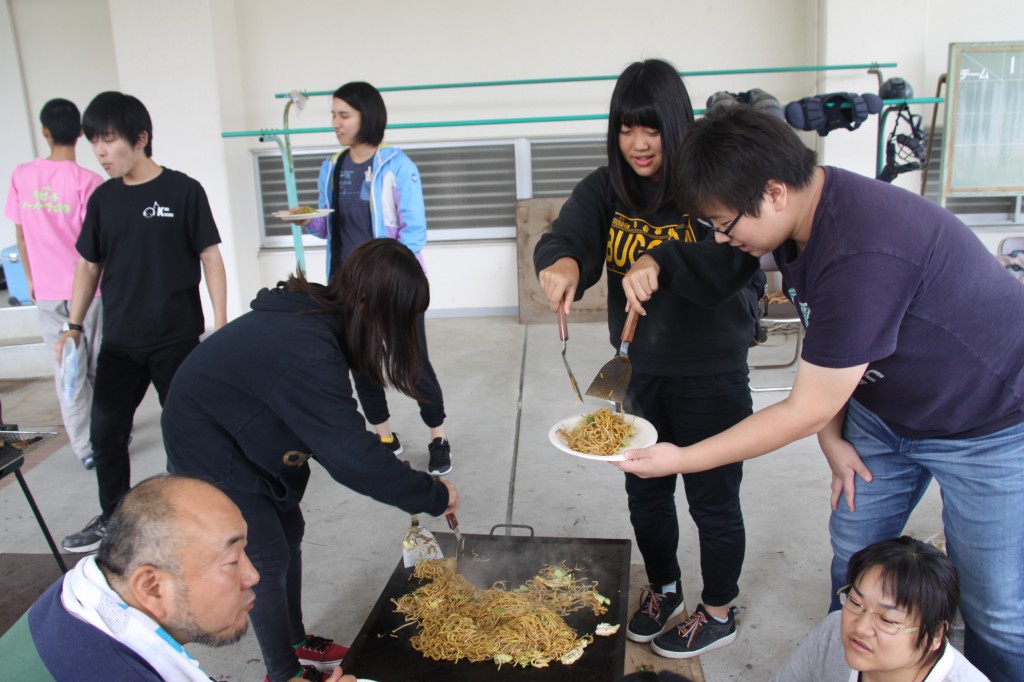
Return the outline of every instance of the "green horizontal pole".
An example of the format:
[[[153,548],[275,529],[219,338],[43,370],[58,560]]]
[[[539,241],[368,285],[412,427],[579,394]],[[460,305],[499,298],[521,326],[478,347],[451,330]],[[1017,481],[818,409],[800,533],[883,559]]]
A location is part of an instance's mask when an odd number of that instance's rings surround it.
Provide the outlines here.
[[[482,119],[387,124],[387,129],[415,129],[470,126],[560,122],[573,121],[606,120],[608,114],[590,114],[558,116]],[[250,131],[222,132],[223,138],[246,137],[256,137],[289,134],[334,133],[333,128],[327,127],[310,128],[268,129]],[[930,97],[932,98],[914,98],[894,100],[883,100],[884,106],[897,106],[901,104],[930,104],[943,102],[942,98]],[[706,110],[696,108],[695,115],[705,114]]]
[[[414,91],[522,85],[535,85],[616,80],[620,74],[610,75],[504,80],[498,81],[483,81],[382,87],[378,89],[382,92]],[[897,63],[870,63],[863,64],[778,67],[709,70],[705,71],[679,71],[680,76],[687,77],[779,73],[791,73],[839,70],[859,70],[897,67]],[[328,96],[333,95],[334,90],[321,90],[317,91],[300,91],[307,96]],[[277,93],[276,98],[289,98],[291,93]]]
[[[444,121],[390,124],[386,126],[388,130],[490,125],[550,122],[597,120],[607,120],[607,114],[592,114],[586,115],[487,119]],[[333,133],[335,129],[328,127],[319,128],[291,128],[287,130],[267,130],[228,132],[222,133],[222,137],[239,137],[268,136],[284,134]]]

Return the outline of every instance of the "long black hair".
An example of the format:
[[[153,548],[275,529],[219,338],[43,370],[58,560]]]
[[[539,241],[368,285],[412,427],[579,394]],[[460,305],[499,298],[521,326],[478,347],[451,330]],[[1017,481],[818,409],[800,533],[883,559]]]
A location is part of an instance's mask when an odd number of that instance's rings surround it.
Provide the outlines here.
[[[326,285],[308,282],[300,272],[280,284],[288,291],[305,293],[316,301],[320,313],[340,316],[345,322],[343,346],[351,368],[368,375],[383,386],[386,380],[406,395],[418,397],[415,385],[422,371],[422,361],[416,324],[417,317],[425,312],[429,304],[429,284],[421,266],[408,247],[393,238],[372,239],[357,248]]]
[[[622,73],[617,80],[611,99],[607,139],[608,165],[612,189],[620,199],[633,208],[648,213],[659,209],[670,202],[672,198],[675,158],[689,127],[695,120],[689,95],[675,67],[663,60],[650,59],[631,64]],[[657,193],[648,206],[642,205],[638,176],[627,163],[619,148],[619,131],[624,126],[639,126],[659,130],[662,146],[661,179]]]

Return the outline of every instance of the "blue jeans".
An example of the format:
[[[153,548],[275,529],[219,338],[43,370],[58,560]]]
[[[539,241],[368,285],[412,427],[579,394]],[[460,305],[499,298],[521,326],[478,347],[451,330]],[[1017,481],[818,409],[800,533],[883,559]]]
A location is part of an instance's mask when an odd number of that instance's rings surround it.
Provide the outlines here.
[[[1024,423],[984,437],[961,439],[911,439],[898,436],[882,420],[852,399],[847,408],[843,437],[853,445],[873,476],[873,482],[856,481],[855,512],[851,512],[842,497],[830,520],[830,533],[834,555],[831,571],[833,591],[846,584],[846,566],[852,554],[870,544],[899,536],[933,476],[940,486],[947,551],[960,572],[962,613],[965,623],[965,653],[968,659],[994,682],[1024,680]],[[833,598],[832,610],[840,607]]]

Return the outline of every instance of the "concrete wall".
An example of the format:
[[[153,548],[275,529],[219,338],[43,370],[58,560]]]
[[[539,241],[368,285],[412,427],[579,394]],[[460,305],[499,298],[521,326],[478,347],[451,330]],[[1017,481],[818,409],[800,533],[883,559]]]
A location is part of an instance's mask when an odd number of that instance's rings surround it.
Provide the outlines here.
[[[869,0],[857,3],[800,0],[687,2],[656,0],[629,6],[581,1],[488,3],[466,0],[396,1],[384,6],[347,0],[299,0],[286,4],[268,0],[0,0],[0,43],[0,84],[14,99],[0,114],[6,144],[0,146],[0,187],[6,188],[10,169],[46,147],[32,124],[42,103],[54,96],[70,97],[82,107],[100,90],[120,89],[141,97],[154,117],[154,159],[198,178],[207,189],[224,241],[231,315],[243,312],[257,287],[272,284],[295,268],[291,251],[259,249],[251,150],[268,148],[254,138],[222,139],[221,131],[280,127],[283,102],[272,95],[294,89],[329,90],[348,80],[368,80],[377,86],[613,74],[635,59],[662,56],[686,71],[896,61],[901,66],[884,75],[910,79],[920,96],[932,95],[936,76],[945,70],[948,41],[1013,39],[1009,33],[1024,24],[1024,6],[1012,0],[988,0],[968,6],[948,0]],[[387,93],[390,121],[405,122],[605,113],[612,81],[582,84]],[[517,306],[515,242],[428,243],[425,253],[432,285],[432,314],[511,311]],[[686,80],[697,108],[715,91],[762,87],[784,102],[828,90],[876,91],[875,78],[861,70],[816,74],[692,77]],[[598,121],[391,131],[386,139],[394,144],[430,141],[601,134],[605,124]],[[873,120],[859,132],[806,137],[827,162],[873,175],[876,127]],[[313,98],[291,127],[329,126],[329,98]],[[292,136],[295,146],[333,146],[332,135]],[[323,272],[322,249],[307,254],[309,272]],[[96,169],[88,144],[81,144],[80,162]],[[13,243],[13,229],[0,225],[0,244]]]

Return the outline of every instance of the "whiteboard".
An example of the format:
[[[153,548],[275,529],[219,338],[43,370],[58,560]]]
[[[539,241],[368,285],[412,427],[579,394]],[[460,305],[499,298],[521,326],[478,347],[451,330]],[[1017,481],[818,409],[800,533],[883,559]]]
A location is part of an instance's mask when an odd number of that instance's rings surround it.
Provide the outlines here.
[[[954,43],[950,45],[945,126],[940,191],[940,204],[951,196],[1010,196],[1024,194],[1024,42],[1000,42],[996,43]]]

